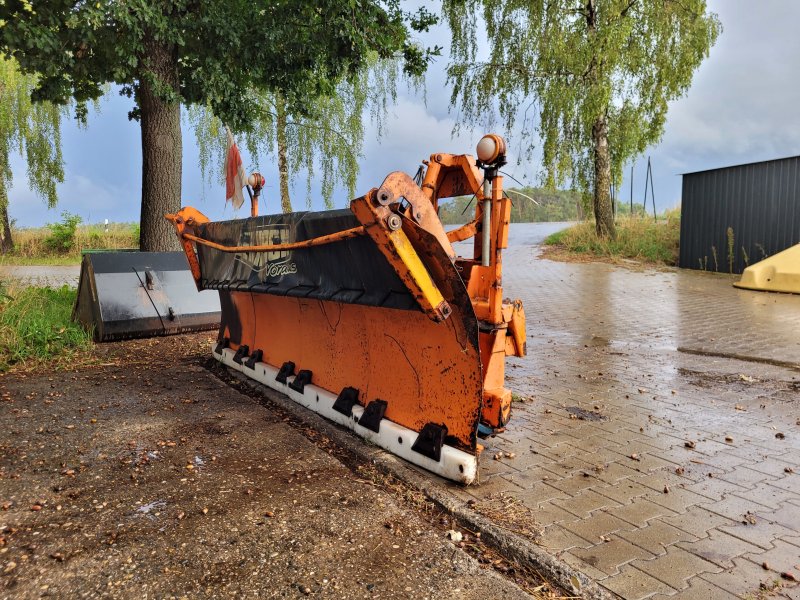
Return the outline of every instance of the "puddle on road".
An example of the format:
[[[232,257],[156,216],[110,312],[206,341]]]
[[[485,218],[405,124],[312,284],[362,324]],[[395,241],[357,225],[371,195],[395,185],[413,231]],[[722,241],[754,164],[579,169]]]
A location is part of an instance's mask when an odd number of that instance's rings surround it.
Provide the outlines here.
[[[567,412],[576,416],[579,420],[596,421],[605,421],[609,419],[600,413],[596,411],[592,411],[573,406],[571,407],[566,407]]]

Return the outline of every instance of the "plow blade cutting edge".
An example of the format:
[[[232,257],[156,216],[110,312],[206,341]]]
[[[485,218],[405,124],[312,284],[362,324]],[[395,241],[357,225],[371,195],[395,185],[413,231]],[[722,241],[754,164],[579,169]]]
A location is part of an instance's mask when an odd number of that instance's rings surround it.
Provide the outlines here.
[[[390,174],[381,186],[352,201],[349,210],[279,214],[212,223],[191,207],[167,217],[175,224],[199,289],[219,291],[221,310],[220,334],[212,354],[218,361],[278,391],[399,456],[444,477],[466,483],[476,480],[479,450],[477,435],[480,423],[495,431],[506,424],[510,408],[510,394],[497,379],[498,358],[524,353],[524,316],[520,306],[490,295],[490,273],[499,271],[499,251],[503,246],[503,214],[495,214],[498,226],[491,225],[490,249],[496,247],[497,268],[491,270],[491,260],[457,258],[437,214],[438,196],[428,195],[405,174]],[[466,159],[457,166],[437,174],[435,184],[452,195],[479,192],[479,172],[472,157],[453,157]],[[479,263],[490,262],[483,271]]]

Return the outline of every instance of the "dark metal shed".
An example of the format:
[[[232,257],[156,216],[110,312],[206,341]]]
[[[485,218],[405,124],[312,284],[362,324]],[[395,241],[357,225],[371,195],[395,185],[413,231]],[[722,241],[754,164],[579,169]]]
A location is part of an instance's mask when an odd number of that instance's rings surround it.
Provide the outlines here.
[[[740,273],[748,266],[800,242],[800,156],[784,158],[683,174],[679,267],[724,272]]]

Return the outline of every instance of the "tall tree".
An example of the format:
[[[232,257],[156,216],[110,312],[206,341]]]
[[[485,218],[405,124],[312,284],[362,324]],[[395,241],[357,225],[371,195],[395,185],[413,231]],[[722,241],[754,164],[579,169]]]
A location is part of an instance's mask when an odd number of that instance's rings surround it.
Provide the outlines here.
[[[64,175],[60,133],[60,121],[63,109],[50,103],[32,104],[30,96],[36,84],[35,77],[21,74],[14,60],[7,60],[0,57],[0,222],[0,252],[4,253],[14,250],[8,208],[9,199],[8,193],[13,177],[10,161],[11,154],[17,151],[26,159],[29,188],[43,198],[50,209],[57,203],[56,184],[63,181]]]
[[[715,14],[708,12],[705,0],[444,0],[444,12],[454,34],[448,75],[453,85],[452,102],[465,121],[490,119],[497,111],[509,131],[519,127],[523,146],[529,158],[538,134],[542,144],[544,181],[550,186],[569,182],[592,196],[597,235],[615,236],[610,193],[610,183],[620,184],[623,165],[662,137],[669,102],[687,93],[694,73],[720,34],[721,26]],[[478,62],[479,41],[477,15],[482,10],[489,47],[489,59]]]
[[[251,101],[250,89],[281,91],[293,112],[301,113],[307,99],[332,93],[338,81],[357,72],[370,51],[386,58],[402,53],[407,70],[418,73],[425,69],[429,52],[418,47],[410,38],[410,30],[425,30],[435,19],[424,8],[412,15],[400,8],[400,0],[153,0],[75,2],[66,0],[33,3],[28,0],[5,0],[0,3],[0,52],[14,56],[24,71],[41,73],[33,98],[62,102],[73,96],[80,105],[101,95],[104,83],[118,83],[135,103],[129,117],[140,120],[143,158],[141,229],[142,250],[177,249],[177,242],[162,214],[180,208],[181,164],[180,105],[205,104],[235,129],[244,129],[258,117],[259,106]]]
[[[311,207],[312,183],[318,173],[321,179],[321,195],[326,207],[332,209],[334,191],[339,188],[346,189],[350,198],[354,197],[365,133],[364,120],[372,121],[378,135],[382,134],[389,104],[395,101],[398,82],[401,76],[401,64],[397,59],[381,60],[373,53],[362,69],[351,78],[340,82],[332,95],[310,100],[303,113],[292,113],[281,92],[253,93],[261,106],[260,117],[244,135],[244,143],[256,167],[265,154],[275,157],[278,170],[278,185],[281,211],[292,212],[293,206],[290,191],[292,182],[301,172],[305,173],[307,208]],[[194,107],[189,110],[189,119],[198,141],[201,171],[208,179],[214,179],[214,174],[223,174],[227,139],[221,120],[205,107]],[[411,76],[406,83],[417,88],[422,81]]]

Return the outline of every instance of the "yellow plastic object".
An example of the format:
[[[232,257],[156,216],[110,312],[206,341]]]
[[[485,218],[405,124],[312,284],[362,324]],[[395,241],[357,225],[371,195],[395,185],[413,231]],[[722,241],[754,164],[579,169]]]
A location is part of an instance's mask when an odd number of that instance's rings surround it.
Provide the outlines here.
[[[763,291],[768,291],[800,294],[800,243],[772,256],[767,258],[745,269],[739,282],[732,284],[740,288]]]

